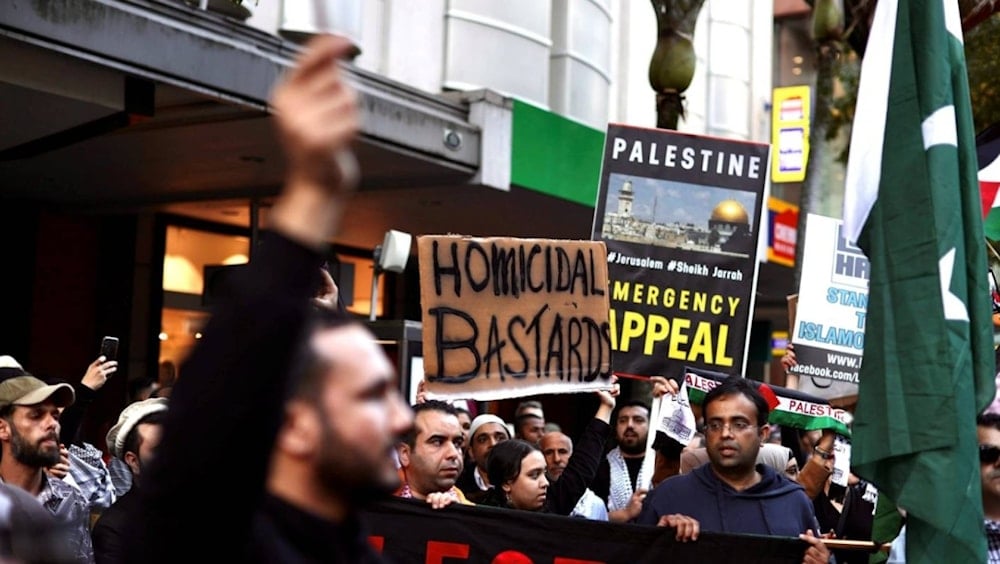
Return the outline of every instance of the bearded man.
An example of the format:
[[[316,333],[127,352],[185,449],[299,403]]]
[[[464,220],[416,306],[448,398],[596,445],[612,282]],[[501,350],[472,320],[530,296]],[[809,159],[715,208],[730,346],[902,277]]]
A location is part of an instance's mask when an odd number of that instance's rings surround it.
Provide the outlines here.
[[[646,452],[646,445],[649,428],[649,409],[646,404],[638,401],[630,401],[622,406],[613,420],[615,425],[615,433],[618,446],[610,451],[601,462],[597,475],[592,485],[592,490],[606,502],[610,522],[628,522],[633,520],[639,515],[647,490],[636,486],[647,483],[651,477],[639,476]]]
[[[95,562],[90,532],[90,510],[88,502],[77,488],[67,482],[47,475],[45,469],[60,462],[60,417],[62,410],[73,403],[75,397],[72,387],[65,383],[49,385],[25,372],[21,375],[0,381],[0,473],[0,481],[8,485],[19,487],[35,497],[66,526],[64,542],[80,562]]]

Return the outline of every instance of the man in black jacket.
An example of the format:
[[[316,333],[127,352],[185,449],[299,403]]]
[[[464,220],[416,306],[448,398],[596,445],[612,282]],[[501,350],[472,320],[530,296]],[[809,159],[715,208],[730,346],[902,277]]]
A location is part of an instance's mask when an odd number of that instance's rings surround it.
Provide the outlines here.
[[[91,531],[94,548],[96,564],[108,564],[124,562],[128,523],[142,510],[138,490],[138,480],[144,466],[150,464],[162,433],[162,425],[167,407],[167,400],[163,398],[151,398],[129,404],[120,414],[118,420],[105,436],[109,452],[129,469],[134,486],[103,512]]]
[[[349,41],[325,35],[314,40],[272,96],[275,122],[287,159],[286,183],[270,214],[266,233],[230,298],[217,307],[173,392],[157,456],[141,477],[143,510],[131,534],[130,560],[135,562],[232,561],[271,562],[371,562],[380,560],[367,543],[355,513],[364,502],[399,485],[391,452],[396,437],[412,425],[412,414],[400,395],[391,363],[365,326],[342,319],[318,324],[311,301],[320,285],[319,271],[328,242],[336,232],[352,182],[344,154],[356,133],[358,121],[355,95],[343,79],[337,62],[353,50]]]

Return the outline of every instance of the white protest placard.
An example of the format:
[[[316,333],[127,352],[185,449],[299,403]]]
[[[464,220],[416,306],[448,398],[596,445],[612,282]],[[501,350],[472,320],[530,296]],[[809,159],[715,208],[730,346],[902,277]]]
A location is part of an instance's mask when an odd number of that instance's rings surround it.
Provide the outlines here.
[[[655,466],[656,451],[653,446],[656,439],[657,432],[661,432],[683,445],[689,444],[697,429],[696,423],[685,382],[682,382],[678,394],[664,394],[652,401],[650,412],[651,429],[647,436],[646,453],[638,475],[637,488],[650,488]]]
[[[672,394],[665,394],[653,402],[659,407],[656,411],[656,417],[652,420],[655,425],[654,430],[662,432],[682,444],[687,446],[697,429],[695,419],[688,394],[686,382],[682,382],[679,392],[676,396]],[[651,437],[656,433],[650,433]]]
[[[833,452],[835,456],[834,461],[834,470],[831,479],[832,483],[845,487],[847,487],[849,482],[851,452],[851,444],[850,439],[838,434],[835,439]]]
[[[868,293],[869,263],[862,251],[847,241],[843,234],[841,220],[810,213],[807,219],[805,244],[795,323],[791,338],[797,362],[790,372],[800,375],[798,390],[827,399],[856,395],[863,352]]]

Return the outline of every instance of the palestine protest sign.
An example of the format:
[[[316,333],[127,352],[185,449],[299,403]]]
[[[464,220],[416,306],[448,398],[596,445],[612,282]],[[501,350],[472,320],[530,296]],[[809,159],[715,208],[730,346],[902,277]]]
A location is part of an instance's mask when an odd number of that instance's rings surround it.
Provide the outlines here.
[[[424,372],[429,397],[462,398],[484,401],[538,394],[592,391],[609,388],[611,355],[609,334],[606,248],[602,242],[506,238],[477,238],[457,236],[418,236],[423,334]]]
[[[842,220],[812,214],[808,214],[803,263],[795,320],[791,340],[793,344],[797,363],[789,371],[800,376],[799,390],[828,399],[833,399],[857,395],[860,368],[863,353],[868,296],[869,263],[862,251],[844,237]]]
[[[677,542],[672,528],[610,523],[534,512],[479,506],[452,505],[440,510],[431,509],[424,501],[396,498],[374,504],[361,514],[371,545],[393,562],[460,563],[578,564],[631,563],[693,563],[710,562],[718,564],[777,564],[801,562],[807,545],[798,538],[701,532],[695,542]]]
[[[845,410],[833,407],[825,399],[796,390],[765,384],[751,380],[769,403],[769,423],[806,430],[830,429],[838,434],[835,446],[837,454],[834,483],[846,486],[849,469],[851,432],[849,427],[850,415]],[[652,402],[650,416],[650,428],[657,432],[648,434],[647,453],[640,476],[650,476],[652,472],[652,445],[656,434],[661,433],[684,445],[688,444],[696,430],[696,419],[692,406],[701,406],[706,394],[729,376],[722,373],[689,367],[681,384],[677,398],[667,393]],[[649,487],[648,483],[639,487]]]
[[[677,396],[667,393],[656,398],[650,403],[649,418],[649,427],[653,432],[647,433],[646,450],[646,455],[643,459],[641,467],[636,479],[636,489],[650,489],[652,485],[651,480],[655,472],[656,454],[655,444],[659,435],[664,435],[683,445],[688,445],[697,431],[697,422],[691,404],[686,384],[682,379]]]
[[[610,328],[614,371],[629,374],[681,376],[685,364],[737,374],[743,372],[758,268],[757,251],[768,155],[768,145],[680,134],[674,131],[637,128],[611,124],[608,128],[592,238],[604,240],[608,249]]]
[[[768,401],[770,409],[769,423],[807,430],[830,429],[845,437],[851,437],[851,431],[848,426],[851,416],[845,410],[831,406],[825,399],[787,388],[760,383],[755,381],[760,391]],[[692,367],[688,367],[684,379],[691,404],[700,406],[706,394],[726,378],[726,374]]]
[[[682,381],[677,395],[665,394],[654,400],[651,405],[650,417],[651,427],[684,445],[688,445],[697,430],[697,423],[691,406],[689,393],[686,382]],[[646,449],[652,453],[653,433],[649,433],[650,437]],[[646,458],[651,461],[652,456]]]

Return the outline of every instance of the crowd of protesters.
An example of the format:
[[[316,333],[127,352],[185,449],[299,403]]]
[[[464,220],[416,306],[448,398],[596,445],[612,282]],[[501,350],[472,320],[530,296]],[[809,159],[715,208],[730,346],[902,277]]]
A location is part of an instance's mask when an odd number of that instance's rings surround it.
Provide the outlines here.
[[[670,528],[679,542],[696,541],[702,532],[745,533],[797,537],[803,541],[803,562],[855,562],[852,552],[830,553],[823,537],[870,538],[875,488],[854,478],[847,488],[831,485],[834,433],[802,434],[802,449],[773,445],[768,403],[750,380],[731,376],[703,398],[698,438],[685,446],[657,432],[650,451],[650,398],[619,403],[617,382],[597,393],[599,407],[580,435],[572,438],[546,417],[540,401],[523,401],[511,423],[490,412],[475,416],[451,403],[422,397],[412,407],[404,403],[392,364],[366,326],[337,309],[336,287],[322,269],[324,250],[336,232],[356,180],[345,158],[358,127],[357,101],[336,65],[352,48],[346,40],[325,36],[315,39],[274,91],[272,102],[278,133],[289,163],[286,183],[275,204],[259,250],[229,299],[220,304],[178,379],[174,366],[167,366],[156,385],[139,386],[100,447],[80,440],[78,430],[89,403],[117,369],[116,361],[100,356],[89,365],[79,383],[42,381],[9,355],[0,359],[0,557],[30,562],[180,562],[197,554],[201,560],[280,562],[379,562],[381,557],[368,545],[358,512],[369,502],[391,494],[421,500],[444,512],[452,502]],[[986,517],[998,517],[1000,472],[1000,423],[988,418],[979,421]],[[653,376],[653,397],[679,393],[676,381]],[[1000,525],[988,520],[986,528],[994,536]]]

